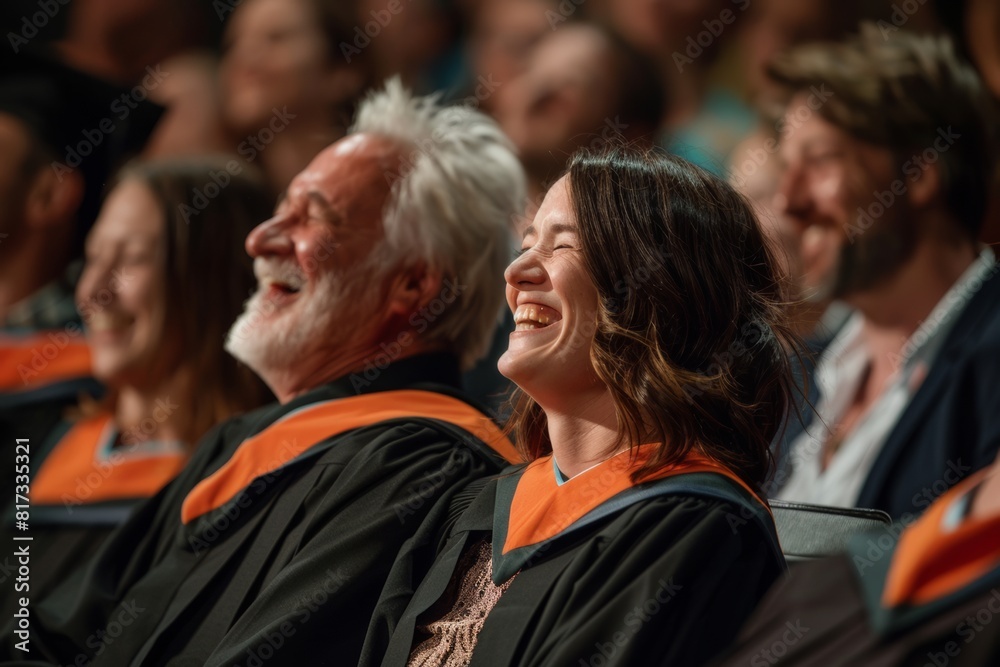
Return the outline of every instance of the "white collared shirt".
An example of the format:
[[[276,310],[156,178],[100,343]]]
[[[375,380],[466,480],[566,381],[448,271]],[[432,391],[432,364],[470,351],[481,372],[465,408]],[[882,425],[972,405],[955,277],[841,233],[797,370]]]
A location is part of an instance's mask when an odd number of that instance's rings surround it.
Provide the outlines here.
[[[854,313],[817,362],[815,379],[821,396],[809,427],[791,444],[790,455],[792,471],[788,481],[776,495],[778,499],[844,507],[853,507],[881,449],[926,376],[942,345],[965,306],[996,266],[994,254],[988,246],[941,299],[926,319],[900,349],[899,372],[890,378],[882,394],[845,437],[826,469],[821,469],[824,445],[850,406],[866,374],[871,356],[861,337],[864,320],[860,313]]]

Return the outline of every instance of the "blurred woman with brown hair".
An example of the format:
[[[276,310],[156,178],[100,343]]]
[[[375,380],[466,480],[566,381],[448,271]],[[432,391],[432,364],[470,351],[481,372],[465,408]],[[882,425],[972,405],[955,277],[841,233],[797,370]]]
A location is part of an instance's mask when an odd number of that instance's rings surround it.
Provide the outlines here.
[[[140,500],[153,495],[183,468],[199,438],[216,423],[267,402],[271,396],[261,381],[222,349],[226,334],[255,283],[251,262],[242,245],[248,231],[269,215],[270,201],[258,180],[226,169],[238,163],[202,159],[196,162],[150,162],[127,166],[112,189],[86,242],[86,264],[75,293],[90,347],[93,375],[108,388],[102,402],[86,401],[77,417],[58,424],[44,443],[34,443],[30,489],[34,563],[31,592],[36,595],[95,550],[114,526],[122,522]]]
[[[784,420],[793,381],[785,348],[796,340],[786,324],[775,261],[748,202],[725,182],[677,157],[615,149],[599,154],[576,154],[565,176],[553,185],[524,237],[520,256],[506,270],[507,300],[517,325],[498,367],[518,385],[511,428],[528,465],[465,491],[464,512],[448,527],[447,540],[424,582],[412,582],[405,572],[394,572],[369,631],[364,660],[381,665],[700,665],[726,644],[785,565],[761,488],[773,465],[769,445]]]

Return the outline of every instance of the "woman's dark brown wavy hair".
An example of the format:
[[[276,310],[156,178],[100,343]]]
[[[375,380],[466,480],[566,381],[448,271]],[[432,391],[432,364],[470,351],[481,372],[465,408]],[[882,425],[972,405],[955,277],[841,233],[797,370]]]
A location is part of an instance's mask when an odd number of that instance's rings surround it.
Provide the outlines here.
[[[656,469],[682,460],[692,450],[726,465],[753,488],[759,489],[774,467],[770,445],[792,404],[793,375],[788,351],[799,345],[785,318],[783,289],[774,255],[760,229],[751,204],[723,180],[678,157],[653,151],[639,152],[622,146],[601,151],[576,153],[568,167],[569,187],[586,267],[600,295],[597,328],[590,355],[593,366],[612,394],[621,434],[613,449],[649,442],[665,443],[634,476],[638,481]],[[526,393],[516,389],[511,427],[523,455],[530,461],[551,452],[544,411]]]

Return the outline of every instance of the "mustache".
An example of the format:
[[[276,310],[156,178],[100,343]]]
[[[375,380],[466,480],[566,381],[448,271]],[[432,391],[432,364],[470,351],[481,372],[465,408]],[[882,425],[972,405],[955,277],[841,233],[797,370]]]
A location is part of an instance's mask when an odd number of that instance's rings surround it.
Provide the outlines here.
[[[306,283],[306,277],[301,268],[292,260],[261,256],[254,259],[253,270],[259,284],[263,286],[276,283],[288,286],[295,289],[299,289]]]

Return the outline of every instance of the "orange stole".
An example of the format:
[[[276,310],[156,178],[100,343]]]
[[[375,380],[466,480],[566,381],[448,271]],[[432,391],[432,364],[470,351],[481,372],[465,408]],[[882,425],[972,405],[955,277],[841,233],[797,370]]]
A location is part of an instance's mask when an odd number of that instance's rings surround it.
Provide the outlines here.
[[[508,530],[502,553],[506,554],[516,549],[546,541],[556,536],[587,514],[614,496],[635,486],[630,475],[648,459],[655,445],[646,444],[638,447],[634,463],[630,461],[630,451],[626,450],[606,460],[600,464],[570,479],[560,486],[556,483],[551,454],[536,460],[527,467],[519,480],[511,503]],[[732,471],[707,457],[692,452],[681,464],[664,468],[642,480],[641,484],[681,474],[704,472],[718,473],[739,484],[770,511],[767,503]]]
[[[0,392],[10,392],[27,390],[54,383],[73,379],[89,377],[91,372],[91,358],[89,346],[82,342],[68,342],[61,345],[56,340],[40,333],[25,337],[0,336]]]
[[[393,419],[408,418],[430,418],[450,423],[472,434],[509,462],[518,462],[520,458],[513,446],[500,430],[487,416],[461,400],[433,392],[418,390],[396,390],[337,399],[303,407],[243,441],[230,459],[214,473],[198,483],[186,497],[182,507],[182,522],[187,524],[200,516],[224,505],[235,497],[255,479],[279,469],[320,442],[351,430]]]
[[[170,481],[181,471],[188,459],[188,454],[178,449],[164,453],[141,451],[142,445],[112,448],[102,456],[102,445],[111,439],[115,428],[110,415],[100,415],[77,422],[63,437],[44,461],[30,488],[31,501],[38,504],[86,504],[111,500],[138,499],[152,496]]]
[[[948,595],[959,590],[1000,565],[1000,515],[984,518],[970,518],[963,521],[953,530],[946,532],[942,526],[944,516],[955,500],[968,491],[985,476],[985,470],[967,479],[947,492],[934,503],[919,520],[904,531],[893,555],[893,561],[888,572],[882,598],[882,605],[890,608],[905,604],[914,605],[924,604]]]

